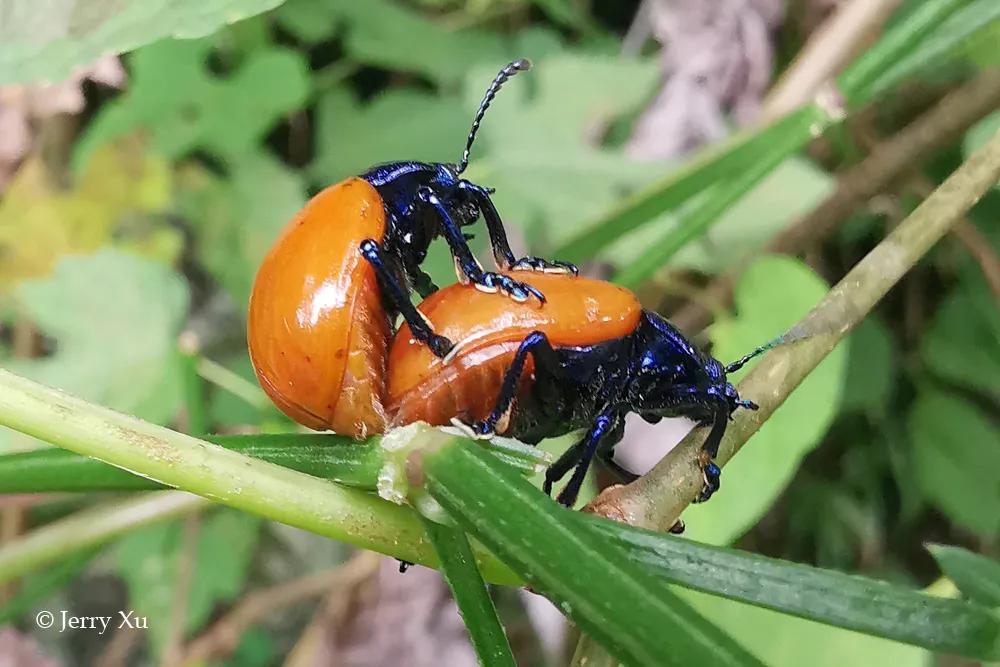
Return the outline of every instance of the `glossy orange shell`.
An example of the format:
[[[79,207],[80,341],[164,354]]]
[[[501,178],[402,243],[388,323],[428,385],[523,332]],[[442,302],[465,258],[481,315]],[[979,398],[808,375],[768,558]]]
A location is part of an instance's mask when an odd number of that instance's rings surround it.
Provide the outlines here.
[[[320,192],[289,222],[259,268],[251,296],[248,320],[248,346],[258,381],[275,404],[289,417],[310,428],[360,437],[385,430],[386,419],[383,407],[386,356],[391,327],[381,301],[375,272],[358,252],[360,242],[368,237],[380,242],[385,232],[385,215],[381,196],[367,181],[353,177]]]
[[[436,425],[446,424],[454,417],[466,422],[483,419],[493,407],[503,377],[520,343],[528,333],[536,330],[545,332],[553,346],[579,346],[595,344],[630,334],[637,328],[642,308],[632,292],[607,282],[572,276],[519,272],[517,276],[544,292],[547,301],[543,306],[534,300],[520,304],[502,295],[483,293],[470,286],[453,285],[435,292],[418,307],[429,320],[436,332],[456,342],[460,349],[446,365],[412,337],[406,324],[397,333],[390,348],[387,405],[395,425],[423,421]],[[534,370],[530,356],[521,383],[521,391],[529,385]]]

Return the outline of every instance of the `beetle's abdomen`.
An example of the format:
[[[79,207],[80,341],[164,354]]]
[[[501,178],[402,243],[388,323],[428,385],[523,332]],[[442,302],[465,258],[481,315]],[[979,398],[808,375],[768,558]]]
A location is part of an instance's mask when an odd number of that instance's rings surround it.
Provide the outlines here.
[[[419,309],[429,320],[435,332],[454,341],[458,347],[447,363],[437,358],[423,345],[414,340],[405,323],[396,334],[389,354],[387,402],[395,424],[404,424],[419,420],[439,425],[456,418],[466,423],[484,418],[494,406],[504,375],[520,344],[531,331],[543,331],[554,347],[588,346],[629,335],[636,330],[642,307],[631,292],[606,282],[570,276],[520,272],[518,276],[544,292],[547,302],[541,306],[535,301],[518,303],[503,295],[483,293],[470,286],[452,285],[436,292],[419,305]],[[530,386],[533,364],[530,354],[519,386],[522,392]]]
[[[390,392],[388,400],[389,413],[393,415],[392,424],[398,426],[420,421],[435,425],[448,425],[453,417],[467,424],[485,419],[494,407],[506,372],[514,358],[518,345],[517,341],[492,345],[462,354],[412,388],[397,395]],[[517,394],[519,396],[529,389],[533,380],[533,360],[529,357],[522,373]],[[500,423],[497,428],[497,433],[504,433],[506,424]]]
[[[380,242],[385,232],[385,214],[380,194],[366,181],[352,177],[317,194],[289,223],[264,260],[256,276],[250,302],[248,322],[248,344],[255,371],[264,390],[283,412],[306,427],[361,437],[384,430],[386,422],[384,408],[385,362],[390,326],[382,305],[376,275],[358,251],[360,242],[368,237]]]

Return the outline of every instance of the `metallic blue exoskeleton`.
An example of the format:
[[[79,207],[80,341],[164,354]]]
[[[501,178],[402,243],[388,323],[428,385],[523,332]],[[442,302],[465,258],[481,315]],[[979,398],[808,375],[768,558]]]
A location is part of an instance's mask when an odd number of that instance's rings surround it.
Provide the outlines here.
[[[475,116],[462,158],[457,164],[442,163],[398,162],[376,166],[361,176],[379,192],[385,208],[387,228],[384,238],[379,242],[369,238],[361,244],[360,252],[373,266],[387,298],[395,311],[400,312],[420,341],[426,343],[437,356],[444,356],[452,347],[452,342],[434,333],[409,300],[410,286],[424,298],[437,289],[427,274],[420,269],[431,241],[438,236],[444,236],[454,257],[458,279],[486,292],[500,292],[520,302],[534,297],[544,302],[544,295],[536,289],[501,273],[485,271],[468,247],[469,237],[461,229],[484,217],[496,264],[500,271],[523,269],[551,272],[577,273],[576,266],[562,262],[552,262],[534,257],[514,258],[500,217],[490,198],[493,190],[473,183],[461,177],[468,164],[470,152],[483,117],[501,86],[516,73],[531,68],[528,60],[518,60],[509,64],[500,71],[490,85]]]
[[[634,333],[587,347],[553,347],[543,332],[532,332],[522,342],[505,376],[495,407],[486,419],[471,426],[478,437],[490,436],[500,421],[510,419],[505,435],[533,444],[541,440],[586,427],[587,435],[563,454],[546,472],[544,486],[546,493],[573,468],[572,477],[558,496],[558,501],[570,507],[575,501],[587,470],[595,455],[624,481],[633,481],[637,476],[613,461],[613,450],[624,434],[624,416],[633,411],[652,424],[666,417],[688,417],[703,426],[711,426],[700,462],[704,475],[704,487],[697,501],[705,501],[719,488],[720,468],[713,462],[731,415],[738,408],[758,409],[752,401],[742,399],[727,377],[773,345],[764,346],[726,367],[697,348],[664,318],[644,310]],[[512,405],[528,354],[534,359],[534,381],[528,392]]]

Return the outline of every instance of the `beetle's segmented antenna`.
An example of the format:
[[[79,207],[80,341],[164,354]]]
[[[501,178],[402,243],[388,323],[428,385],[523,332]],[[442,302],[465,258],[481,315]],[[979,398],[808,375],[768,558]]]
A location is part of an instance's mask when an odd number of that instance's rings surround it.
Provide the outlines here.
[[[519,59],[510,63],[500,70],[488,88],[483,98],[473,121],[461,161],[457,165],[457,173],[462,174],[468,165],[471,149],[486,111],[489,107],[497,93],[507,80],[520,72],[529,70],[532,64],[526,59]]]
[[[729,364],[725,368],[726,374],[730,374],[739,370],[753,359],[785,342],[790,342],[788,339],[788,334],[784,334],[762,345],[743,357]]]

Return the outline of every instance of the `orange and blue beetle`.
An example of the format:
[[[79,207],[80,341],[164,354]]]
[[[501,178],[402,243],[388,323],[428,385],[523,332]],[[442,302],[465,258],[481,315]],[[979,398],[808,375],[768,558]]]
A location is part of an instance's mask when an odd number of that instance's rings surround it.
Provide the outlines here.
[[[499,89],[512,76],[531,67],[527,60],[518,60],[502,68],[489,86],[474,119],[461,160],[457,164],[400,162],[381,165],[321,191],[290,221],[262,263],[253,285],[248,318],[248,347],[261,386],[281,410],[309,428],[359,436],[384,430],[387,421],[381,398],[385,371],[384,359],[395,316],[401,314],[414,338],[440,358],[452,349],[452,341],[434,331],[431,321],[417,311],[410,299],[411,286],[424,298],[438,289],[420,268],[432,239],[443,235],[454,257],[459,280],[483,292],[500,292],[514,302],[545,301],[543,292],[504,273],[484,271],[472,253],[462,228],[484,217],[496,263],[501,271],[524,269],[540,273],[577,273],[573,265],[530,257],[516,259],[512,253],[499,215],[490,198],[493,191],[462,178],[480,123]]]
[[[511,302],[455,285],[436,292],[419,305],[419,310],[433,321],[439,333],[456,341],[456,346],[446,359],[436,358],[420,345],[407,325],[400,328],[391,346],[388,365],[387,408],[395,426],[420,421],[439,426],[458,421],[470,426],[477,437],[502,434],[528,443],[586,428],[586,436],[564,453],[545,473],[546,493],[572,469],[572,476],[557,498],[567,506],[574,504],[588,467],[596,455],[626,482],[636,477],[613,461],[613,448],[623,438],[625,414],[634,412],[653,424],[665,417],[685,416],[711,428],[700,459],[705,483],[698,500],[705,501],[719,488],[720,469],[713,461],[732,413],[739,408],[758,409],[752,401],[742,399],[727,377],[770,346],[765,346],[726,367],[697,348],[660,315],[643,309],[632,292],[609,283],[578,277],[539,274],[531,282],[548,296],[545,306]]]

